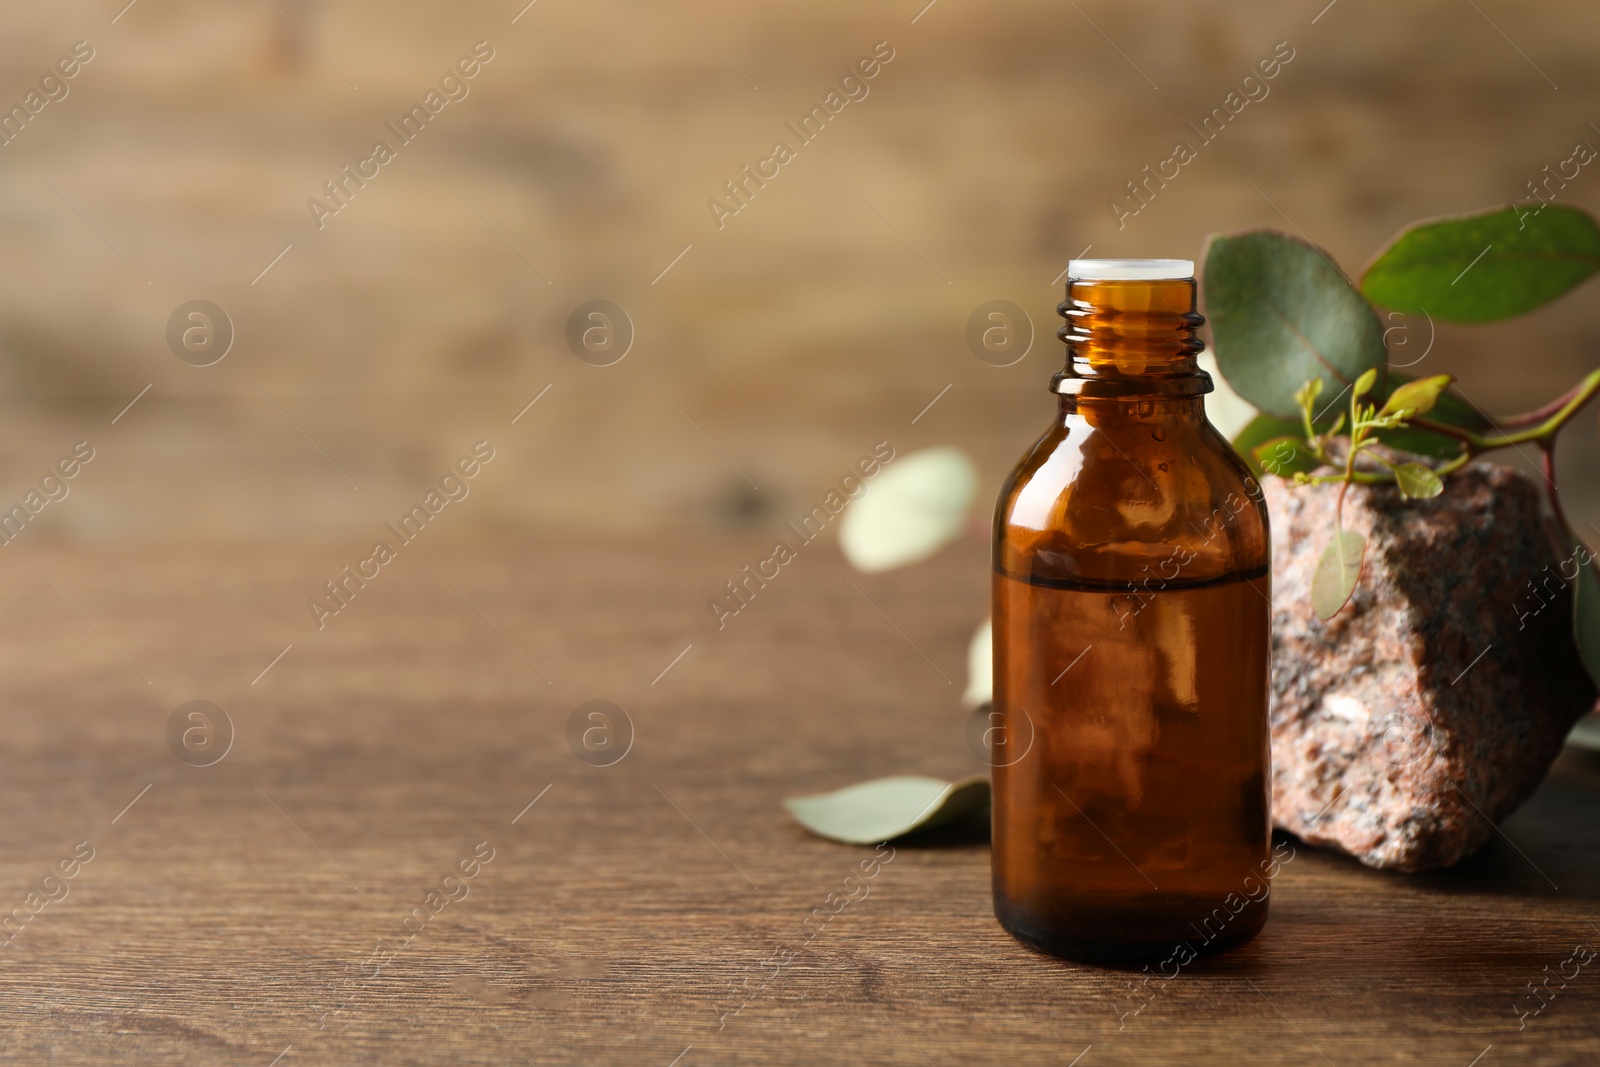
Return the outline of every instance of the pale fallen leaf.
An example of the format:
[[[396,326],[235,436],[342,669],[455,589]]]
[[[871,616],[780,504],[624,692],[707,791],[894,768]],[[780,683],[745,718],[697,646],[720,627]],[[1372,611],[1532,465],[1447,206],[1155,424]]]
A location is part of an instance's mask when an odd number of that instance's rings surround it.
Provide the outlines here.
[[[891,462],[868,485],[868,491],[846,509],[840,528],[840,547],[850,564],[865,572],[883,571],[927,559],[962,535],[979,481],[976,466],[961,449],[951,446],[937,446],[908,454]]]
[[[1600,715],[1590,713],[1578,721],[1573,727],[1566,740],[1567,745],[1600,752]]]
[[[916,774],[875,779],[826,793],[785,799],[784,803],[793,817],[812,833],[840,842],[867,845],[893,840],[915,831],[944,825],[988,806],[991,788],[987,776],[974,776],[953,783]]]
[[[968,652],[968,684],[961,701],[964,707],[974,708],[993,701],[993,641],[992,620],[987,619],[978,627],[971,640]]]

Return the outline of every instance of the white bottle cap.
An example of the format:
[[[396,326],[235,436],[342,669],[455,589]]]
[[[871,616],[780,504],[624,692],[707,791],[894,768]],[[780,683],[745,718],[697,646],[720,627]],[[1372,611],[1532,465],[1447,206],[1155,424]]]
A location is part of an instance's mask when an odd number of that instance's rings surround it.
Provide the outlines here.
[[[1166,259],[1074,259],[1069,262],[1067,274],[1069,280],[1102,281],[1186,280],[1194,276],[1194,265],[1192,260]]]

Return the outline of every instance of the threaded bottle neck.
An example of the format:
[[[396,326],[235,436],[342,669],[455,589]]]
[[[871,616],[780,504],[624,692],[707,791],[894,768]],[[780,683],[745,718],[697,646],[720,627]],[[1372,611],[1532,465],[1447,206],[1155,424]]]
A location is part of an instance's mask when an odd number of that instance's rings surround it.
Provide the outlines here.
[[[1212,390],[1211,378],[1198,368],[1196,358],[1205,346],[1196,333],[1205,320],[1196,312],[1196,283],[1192,277],[1130,278],[1069,277],[1065,299],[1057,309],[1066,322],[1057,335],[1067,346],[1066,367],[1052,382],[1053,392],[1093,396],[1149,395],[1196,396]],[[1134,265],[1125,272],[1138,273],[1138,264],[1151,261],[1116,261]]]

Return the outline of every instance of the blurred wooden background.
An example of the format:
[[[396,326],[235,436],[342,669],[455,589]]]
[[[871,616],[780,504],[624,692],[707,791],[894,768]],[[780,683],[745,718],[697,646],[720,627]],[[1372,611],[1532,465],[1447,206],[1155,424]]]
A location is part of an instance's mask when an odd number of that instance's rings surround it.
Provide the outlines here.
[[[80,39],[96,56],[0,155],[0,500],[9,505],[79,439],[96,447],[96,461],[24,533],[28,539],[374,537],[476,440],[489,439],[501,457],[449,521],[456,529],[579,533],[770,526],[805,509],[873,442],[962,444],[981,462],[984,501],[1048,415],[1060,271],[1075,254],[1196,256],[1207,232],[1262,225],[1301,230],[1354,272],[1396,228],[1416,218],[1505,204],[1582,140],[1600,146],[1600,8],[1574,0],[1520,6],[1504,0],[1078,3],[735,3],[701,0],[374,3],[67,0],[8,8],[0,35],[0,101],[10,108]],[[1420,369],[1459,373],[1469,395],[1490,411],[1529,408],[1575,380],[1600,354],[1600,288],[1593,284],[1516,326],[1442,330]],[[305,204],[482,39],[496,58],[320,232]],[[719,231],[705,205],[882,40],[895,52],[869,87]],[[1284,40],[1296,56],[1227,130],[1119,232],[1108,203]],[[979,362],[964,342],[968,315],[991,298],[1026,307],[1038,334],[1029,357],[1006,369]],[[604,369],[577,360],[564,340],[572,309],[599,297],[625,307],[638,335],[625,360]],[[197,297],[222,305],[238,332],[232,351],[214,367],[189,367],[167,350],[168,315]],[[1571,430],[1562,461],[1577,520],[1600,518],[1593,416]],[[1600,169],[1588,167],[1562,196],[1600,210]],[[1426,324],[1412,324],[1410,353],[1426,347]]]

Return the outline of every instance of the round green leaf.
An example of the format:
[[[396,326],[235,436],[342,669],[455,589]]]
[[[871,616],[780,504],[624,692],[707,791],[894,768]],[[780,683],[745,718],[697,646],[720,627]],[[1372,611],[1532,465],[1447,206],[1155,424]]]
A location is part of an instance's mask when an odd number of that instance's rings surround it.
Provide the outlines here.
[[[1265,474],[1291,479],[1295,473],[1311,473],[1321,464],[1311,452],[1308,443],[1299,435],[1286,435],[1273,438],[1253,448],[1251,452],[1256,464]]]
[[[1325,621],[1337,614],[1349,600],[1358,582],[1364,557],[1365,539],[1360,533],[1341,528],[1323,552],[1313,575],[1312,588],[1313,606],[1318,616]]]
[[[1380,439],[1386,447],[1441,460],[1455,459],[1461,452],[1464,446],[1459,440],[1429,431],[1407,427],[1399,429],[1387,429],[1380,431]]]
[[[1257,415],[1232,438],[1232,445],[1258,478],[1265,474],[1254,452],[1255,448],[1275,438],[1295,435],[1303,432],[1300,422],[1296,420],[1281,419],[1270,415]]]
[[[1400,491],[1405,497],[1413,499],[1424,499],[1439,495],[1443,488],[1442,481],[1434,471],[1423,463],[1409,462],[1397,465],[1394,470]]]
[[[1425,312],[1437,320],[1459,323],[1480,323],[1518,316],[1558,297],[1600,270],[1600,227],[1588,212],[1567,205],[1547,204],[1539,208],[1514,206],[1496,211],[1424,221],[1403,229],[1375,258],[1362,275],[1362,290],[1377,304],[1407,313]]]
[[[1239,394],[1262,411],[1289,420],[1300,414],[1294,395],[1309,379],[1321,378],[1327,404],[1368,369],[1382,373],[1386,355],[1381,323],[1370,304],[1319,249],[1276,231],[1258,230],[1210,237],[1204,255],[1203,291],[1218,364],[1225,378]]]

